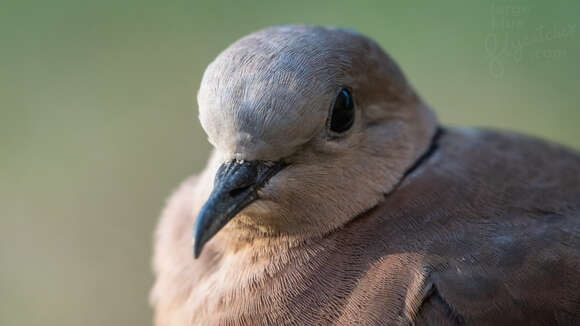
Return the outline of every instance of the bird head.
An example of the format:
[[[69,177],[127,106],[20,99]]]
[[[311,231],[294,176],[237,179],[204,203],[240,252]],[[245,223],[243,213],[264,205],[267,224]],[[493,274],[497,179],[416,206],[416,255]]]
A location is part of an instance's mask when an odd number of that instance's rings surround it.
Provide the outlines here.
[[[353,31],[332,28],[301,26],[284,26],[264,29],[238,40],[219,55],[205,70],[198,94],[199,118],[220,164],[214,179],[213,190],[199,213],[194,225],[194,256],[198,256],[206,242],[225,226],[232,230],[267,236],[283,235],[302,237],[322,236],[331,232],[377,204],[401,179],[406,171],[428,147],[436,127],[436,118],[413,90],[396,64],[375,42]]]

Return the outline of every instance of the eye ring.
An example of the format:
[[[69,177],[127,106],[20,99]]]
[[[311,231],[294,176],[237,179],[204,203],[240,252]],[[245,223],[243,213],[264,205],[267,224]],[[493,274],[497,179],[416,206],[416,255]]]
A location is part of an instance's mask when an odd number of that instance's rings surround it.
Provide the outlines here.
[[[331,134],[338,135],[342,134],[351,129],[354,124],[355,113],[354,102],[353,98],[350,92],[347,88],[342,88],[338,93],[333,103],[329,114],[327,126]]]

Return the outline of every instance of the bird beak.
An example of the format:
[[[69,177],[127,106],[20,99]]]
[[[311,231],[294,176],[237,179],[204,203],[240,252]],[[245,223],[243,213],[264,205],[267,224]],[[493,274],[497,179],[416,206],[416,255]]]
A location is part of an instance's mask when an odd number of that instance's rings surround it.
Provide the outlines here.
[[[193,230],[193,239],[194,243],[193,250],[194,257],[198,258],[205,244],[236,215],[246,207],[258,198],[257,192],[271,177],[282,169],[286,165],[282,162],[251,161],[243,162],[232,161],[222,164],[219,168],[214,180],[214,187],[207,202],[203,205],[195,222]]]

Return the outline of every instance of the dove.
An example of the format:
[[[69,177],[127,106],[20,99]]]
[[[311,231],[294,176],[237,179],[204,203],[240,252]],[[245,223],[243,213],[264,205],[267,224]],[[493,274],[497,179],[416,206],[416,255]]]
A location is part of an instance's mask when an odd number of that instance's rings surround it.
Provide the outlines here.
[[[263,29],[237,40],[207,66],[198,92],[199,120],[213,148],[204,171],[185,180],[168,200],[156,230],[153,263],[156,280],[151,293],[156,325],[489,325],[580,324],[580,155],[573,150],[536,138],[507,131],[441,126],[433,110],[416,92],[394,60],[374,41],[352,30],[311,26],[281,26]]]

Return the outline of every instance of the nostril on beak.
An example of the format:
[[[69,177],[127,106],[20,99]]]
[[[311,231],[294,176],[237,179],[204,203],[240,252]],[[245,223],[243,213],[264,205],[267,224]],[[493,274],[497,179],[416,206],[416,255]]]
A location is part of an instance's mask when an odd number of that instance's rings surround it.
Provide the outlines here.
[[[254,201],[258,199],[258,189],[266,183],[271,177],[282,169],[286,165],[281,161],[268,163],[263,161],[248,161],[246,162],[227,162],[222,164],[217,171],[214,181],[214,187],[207,201],[201,209],[195,222],[192,234],[194,243],[193,248],[193,253],[195,258],[199,257],[201,251],[206,243],[233,218],[241,211]]]
[[[248,184],[248,185],[243,186],[233,189],[229,191],[229,195],[232,197],[235,197],[240,194],[244,192],[252,186],[252,184]]]

